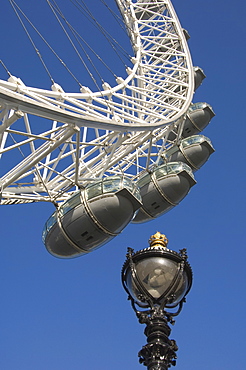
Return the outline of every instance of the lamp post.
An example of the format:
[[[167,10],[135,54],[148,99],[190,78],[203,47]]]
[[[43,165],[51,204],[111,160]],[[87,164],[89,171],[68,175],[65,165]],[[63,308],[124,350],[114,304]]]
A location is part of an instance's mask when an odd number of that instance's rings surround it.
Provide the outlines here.
[[[171,332],[168,323],[174,324],[173,317],[179,314],[185,301],[185,298],[191,287],[192,283],[192,271],[187,259],[186,249],[183,249],[178,253],[167,248],[168,241],[165,235],[159,232],[151,236],[149,242],[151,246],[135,253],[132,248],[128,248],[127,258],[123,266],[122,273],[122,283],[124,288],[127,292],[133,308],[140,322],[147,325],[144,332],[147,337],[147,343],[139,352],[139,362],[146,366],[150,370],[166,370],[170,367],[176,364],[176,352],[178,348],[175,341],[168,338]],[[177,307],[179,308],[174,312],[168,310]]]

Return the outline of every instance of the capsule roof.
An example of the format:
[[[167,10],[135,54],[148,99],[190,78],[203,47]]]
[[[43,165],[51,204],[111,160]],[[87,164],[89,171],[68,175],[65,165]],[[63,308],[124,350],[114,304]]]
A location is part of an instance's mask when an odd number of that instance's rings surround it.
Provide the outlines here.
[[[169,162],[174,160],[179,161],[186,163],[191,167],[193,171],[198,170],[208,159],[211,154],[215,151],[211,142],[211,140],[203,135],[195,135],[186,138],[182,140],[179,145],[175,145],[166,151],[164,155],[165,161]]]
[[[191,182],[193,186],[196,182],[192,170],[188,165],[183,162],[171,162],[163,164],[162,164],[154,169],[153,169],[152,173],[154,173],[156,179],[159,179],[168,175],[172,175],[182,173],[180,172],[186,171],[189,175],[192,180],[191,181]],[[150,175],[149,173],[145,173],[138,181],[137,184],[140,188],[142,187],[149,181]]]

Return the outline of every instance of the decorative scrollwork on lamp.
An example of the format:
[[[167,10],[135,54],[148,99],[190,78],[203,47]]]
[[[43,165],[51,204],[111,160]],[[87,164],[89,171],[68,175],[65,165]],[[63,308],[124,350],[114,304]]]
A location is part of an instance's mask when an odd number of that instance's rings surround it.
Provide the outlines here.
[[[176,365],[176,352],[178,348],[175,341],[168,339],[171,331],[168,323],[174,324],[173,317],[179,314],[185,301],[185,298],[191,287],[192,283],[192,271],[187,259],[186,249],[183,249],[178,253],[167,248],[168,240],[165,235],[158,232],[149,238],[149,247],[136,252],[132,248],[128,248],[127,257],[122,270],[122,283],[124,288],[127,292],[133,308],[140,322],[146,324],[145,333],[148,343],[139,351],[139,361],[149,368],[149,370],[166,370],[172,365]],[[171,310],[176,307],[179,307],[175,312]]]

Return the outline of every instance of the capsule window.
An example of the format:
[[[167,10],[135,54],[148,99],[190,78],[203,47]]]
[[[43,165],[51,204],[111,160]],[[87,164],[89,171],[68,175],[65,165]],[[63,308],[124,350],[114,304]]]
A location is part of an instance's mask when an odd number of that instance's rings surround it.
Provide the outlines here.
[[[138,180],[138,186],[141,188],[145,185],[149,183],[150,183],[151,179],[150,175],[149,174],[145,174],[143,177]]]
[[[115,192],[121,188],[121,179],[119,178],[117,179],[108,179],[103,181],[103,193],[106,193]]]
[[[182,147],[184,148],[189,146],[193,144],[200,144],[204,142],[206,142],[212,146],[211,140],[203,135],[195,135],[188,138],[182,140],[181,143]]]
[[[62,216],[68,212],[73,209],[81,203],[80,198],[80,192],[78,192],[74,195],[68,200],[60,207],[60,212]]]
[[[57,214],[55,211],[49,218],[45,224],[42,235],[42,239],[45,244],[45,241],[47,234],[53,226],[57,221]]]
[[[133,192],[134,188],[132,182],[125,178],[123,178],[123,187],[127,189],[131,192]]]
[[[98,196],[102,194],[102,183],[100,183],[102,182],[98,183],[88,186],[86,190],[87,194],[87,198],[89,199],[96,198],[94,197]]]

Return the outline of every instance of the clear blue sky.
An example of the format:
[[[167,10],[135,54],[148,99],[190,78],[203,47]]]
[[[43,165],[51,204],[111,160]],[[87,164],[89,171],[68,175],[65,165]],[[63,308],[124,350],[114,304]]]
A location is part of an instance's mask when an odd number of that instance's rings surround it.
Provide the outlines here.
[[[245,165],[246,161],[245,148],[245,54],[246,34],[245,27],[246,7],[244,2],[237,0],[233,2],[227,0],[187,1],[175,0],[174,5],[183,26],[191,35],[189,42],[194,64],[203,68],[207,77],[195,95],[194,102],[205,101],[213,106],[216,116],[204,132],[212,140],[216,151],[202,169],[196,173],[197,184],[179,206],[159,219],[143,225],[130,225],[113,241],[88,256],[70,260],[60,260],[49,255],[42,243],[41,234],[43,226],[53,209],[50,204],[37,204],[1,207],[0,286],[0,369],[5,370],[126,370],[145,369],[138,362],[137,353],[146,342],[143,332],[145,325],[140,325],[121,286],[120,274],[127,247],[131,246],[137,250],[148,246],[148,237],[157,231],[165,233],[169,239],[169,248],[176,250],[186,247],[194,274],[194,283],[182,312],[177,319],[171,335],[179,346],[176,370],[243,370],[245,366],[246,289],[245,208]],[[1,52],[0,56],[11,72],[27,84],[49,88],[49,82],[40,65],[7,0],[2,0],[0,29],[1,39]],[[37,13],[47,35],[54,37],[50,18],[46,18],[43,12]],[[23,0],[17,2],[29,11],[33,7],[33,18],[37,18],[35,5],[46,1]],[[7,79],[4,69],[0,67],[0,78]],[[65,0],[56,1],[62,5]],[[93,0],[95,7],[99,0]]]

